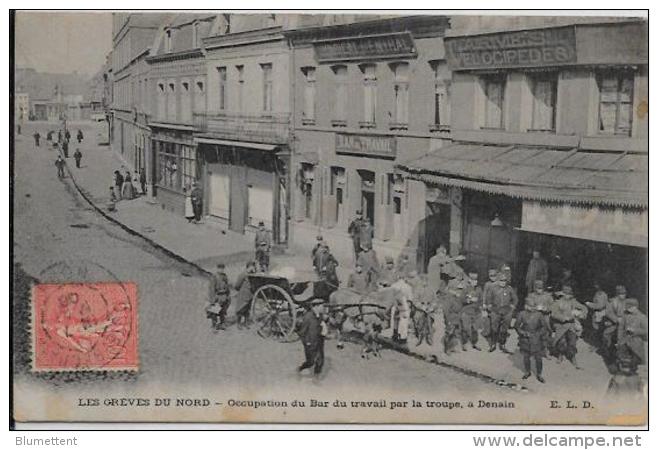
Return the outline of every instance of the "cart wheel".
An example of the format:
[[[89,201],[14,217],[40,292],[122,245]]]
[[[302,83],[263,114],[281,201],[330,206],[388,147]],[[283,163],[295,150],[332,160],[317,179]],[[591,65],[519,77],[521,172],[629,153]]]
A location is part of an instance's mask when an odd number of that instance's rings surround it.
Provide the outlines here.
[[[257,289],[253,296],[252,305],[251,316],[256,328],[258,334],[264,338],[269,338],[283,342],[291,342],[295,340],[296,334],[294,333],[296,320],[296,308],[292,298],[288,292],[279,286],[268,284]]]

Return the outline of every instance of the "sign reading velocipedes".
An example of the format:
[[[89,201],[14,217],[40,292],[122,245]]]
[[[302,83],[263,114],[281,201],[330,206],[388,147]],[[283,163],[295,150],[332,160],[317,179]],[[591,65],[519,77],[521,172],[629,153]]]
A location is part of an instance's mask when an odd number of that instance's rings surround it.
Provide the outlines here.
[[[565,27],[545,29],[486,34],[471,36],[446,38],[445,43],[448,62],[453,69],[482,69],[560,65],[576,62],[576,44],[574,27]]]

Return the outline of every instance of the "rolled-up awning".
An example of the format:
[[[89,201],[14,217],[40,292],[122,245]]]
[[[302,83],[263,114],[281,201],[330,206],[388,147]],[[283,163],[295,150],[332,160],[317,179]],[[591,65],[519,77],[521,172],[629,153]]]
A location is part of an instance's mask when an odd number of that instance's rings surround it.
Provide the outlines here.
[[[273,152],[277,150],[280,146],[279,145],[258,143],[253,142],[237,141],[226,140],[211,138],[199,137],[195,137],[195,142],[200,143],[233,147],[238,147],[254,149],[265,151],[269,151]]]
[[[397,168],[411,178],[435,184],[453,186],[526,199],[612,205],[641,208],[648,208],[648,155],[619,151],[596,152],[573,148],[569,149],[515,145],[490,145],[474,143],[459,143],[440,148],[420,158],[398,164]]]

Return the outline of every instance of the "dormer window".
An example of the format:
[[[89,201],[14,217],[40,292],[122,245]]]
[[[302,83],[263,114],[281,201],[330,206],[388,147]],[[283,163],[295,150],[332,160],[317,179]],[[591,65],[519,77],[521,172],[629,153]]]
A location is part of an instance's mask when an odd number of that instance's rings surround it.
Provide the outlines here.
[[[192,44],[193,48],[198,48],[201,46],[200,43],[200,33],[199,35],[200,23],[196,20],[192,25]]]
[[[165,36],[164,49],[166,53],[171,53],[172,51],[172,36],[173,32],[172,29],[167,29],[165,32]]]

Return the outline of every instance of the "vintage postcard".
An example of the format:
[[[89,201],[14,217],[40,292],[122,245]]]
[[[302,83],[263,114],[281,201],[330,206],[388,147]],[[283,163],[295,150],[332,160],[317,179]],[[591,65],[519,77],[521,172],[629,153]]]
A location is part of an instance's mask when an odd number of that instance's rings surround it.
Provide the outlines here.
[[[12,413],[17,425],[39,422],[133,422],[536,425],[646,425],[648,412],[648,15],[644,13],[513,15],[509,12],[353,12],[107,11],[13,11],[12,136]]]

